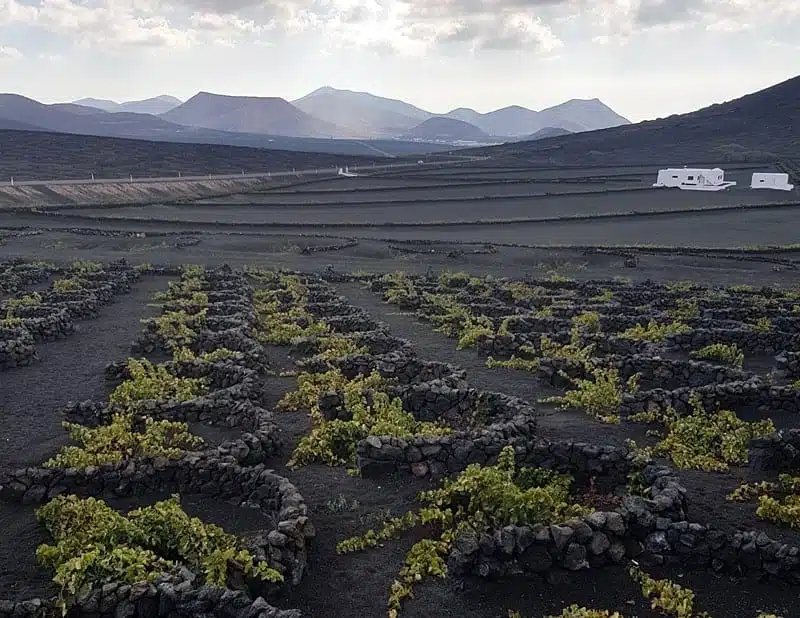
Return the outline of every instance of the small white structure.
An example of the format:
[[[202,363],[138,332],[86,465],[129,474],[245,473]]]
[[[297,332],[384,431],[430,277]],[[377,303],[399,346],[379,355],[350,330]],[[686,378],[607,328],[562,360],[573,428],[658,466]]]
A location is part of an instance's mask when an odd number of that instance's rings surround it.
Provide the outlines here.
[[[736,181],[724,181],[724,170],[717,168],[709,169],[701,168],[671,168],[659,170],[657,180],[653,187],[675,187],[685,190],[720,191],[736,185]]]
[[[750,189],[768,189],[790,191],[795,187],[789,183],[789,177],[787,173],[753,173]]]
[[[356,173],[350,172],[347,166],[344,168],[339,168],[338,173],[339,176],[350,177],[356,177],[357,175]]]

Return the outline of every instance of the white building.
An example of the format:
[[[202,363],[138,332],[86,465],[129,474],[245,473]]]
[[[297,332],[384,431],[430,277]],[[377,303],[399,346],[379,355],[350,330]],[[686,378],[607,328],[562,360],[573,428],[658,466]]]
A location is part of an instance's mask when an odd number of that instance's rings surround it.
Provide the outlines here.
[[[753,173],[751,183],[751,189],[768,189],[790,191],[795,187],[789,183],[789,177],[787,173]]]
[[[736,181],[724,181],[724,170],[717,168],[709,169],[703,168],[670,168],[659,170],[657,180],[653,187],[676,187],[685,190],[719,191],[735,185]]]

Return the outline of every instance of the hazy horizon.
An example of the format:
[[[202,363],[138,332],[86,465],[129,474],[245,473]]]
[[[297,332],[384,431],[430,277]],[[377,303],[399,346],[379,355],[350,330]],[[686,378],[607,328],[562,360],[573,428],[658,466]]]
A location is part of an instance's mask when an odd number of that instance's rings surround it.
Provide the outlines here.
[[[402,100],[437,114],[466,106],[482,113],[515,104],[538,110],[572,99],[599,99],[632,122],[684,112],[739,97],[790,78],[800,73],[800,43],[793,34],[800,30],[800,0],[733,0],[723,3],[706,0],[530,0],[472,0],[460,3],[450,0],[430,5],[420,0],[289,0],[280,2],[193,0],[0,0],[0,74],[5,92],[15,92],[49,104],[90,97],[124,102],[168,94],[186,100],[201,90],[230,95],[273,96],[294,100],[324,85]]]

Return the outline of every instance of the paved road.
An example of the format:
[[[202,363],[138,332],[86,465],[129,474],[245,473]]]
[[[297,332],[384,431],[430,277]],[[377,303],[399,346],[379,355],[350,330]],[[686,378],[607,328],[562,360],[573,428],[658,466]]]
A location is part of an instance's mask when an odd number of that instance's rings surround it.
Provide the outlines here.
[[[336,174],[338,167],[330,167],[305,170],[240,174],[196,176],[161,177],[136,178],[132,177],[108,179],[58,180],[6,181],[0,183],[0,187],[17,186],[62,185],[116,184],[121,183],[161,183],[210,180],[256,179],[263,178],[331,174]],[[418,163],[396,163],[387,165],[353,166],[349,167],[349,172],[375,171],[402,168],[416,168]],[[426,167],[446,165],[453,162],[434,162],[425,164]],[[470,160],[479,160],[485,157],[464,157]]]

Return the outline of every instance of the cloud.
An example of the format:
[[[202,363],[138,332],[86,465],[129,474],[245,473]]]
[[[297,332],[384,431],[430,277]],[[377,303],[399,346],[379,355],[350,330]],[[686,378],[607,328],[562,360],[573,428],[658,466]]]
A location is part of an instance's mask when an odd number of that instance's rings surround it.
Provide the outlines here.
[[[652,31],[672,31],[694,28],[711,32],[734,32],[762,28],[769,29],[793,20],[800,20],[800,0],[600,0],[585,5],[594,20],[596,40],[603,42],[617,41],[623,43],[635,36]]]
[[[86,47],[101,47],[105,50],[123,50],[128,48],[155,49],[163,48],[184,49],[203,43],[218,43],[228,45],[242,37],[257,35],[267,30],[272,25],[228,14],[196,12],[190,15],[176,15],[174,7],[161,0],[41,0],[31,4],[24,4],[18,0],[0,0],[0,25],[24,25],[42,29],[51,33],[71,37],[76,44]]]
[[[23,58],[23,54],[17,48],[8,46],[0,46],[0,62],[10,62],[18,60]]]
[[[722,33],[786,24],[800,15],[800,0],[0,0],[0,24],[23,24],[70,37],[79,45],[109,50],[130,48],[149,49],[186,49],[203,44],[231,46],[243,41],[264,44],[267,34],[289,36],[305,33],[317,33],[324,51],[340,47],[354,47],[380,54],[408,54],[421,56],[436,50],[451,53],[520,50],[548,57],[570,44],[569,31],[576,28],[596,41],[623,43],[643,33],[691,28]]]

